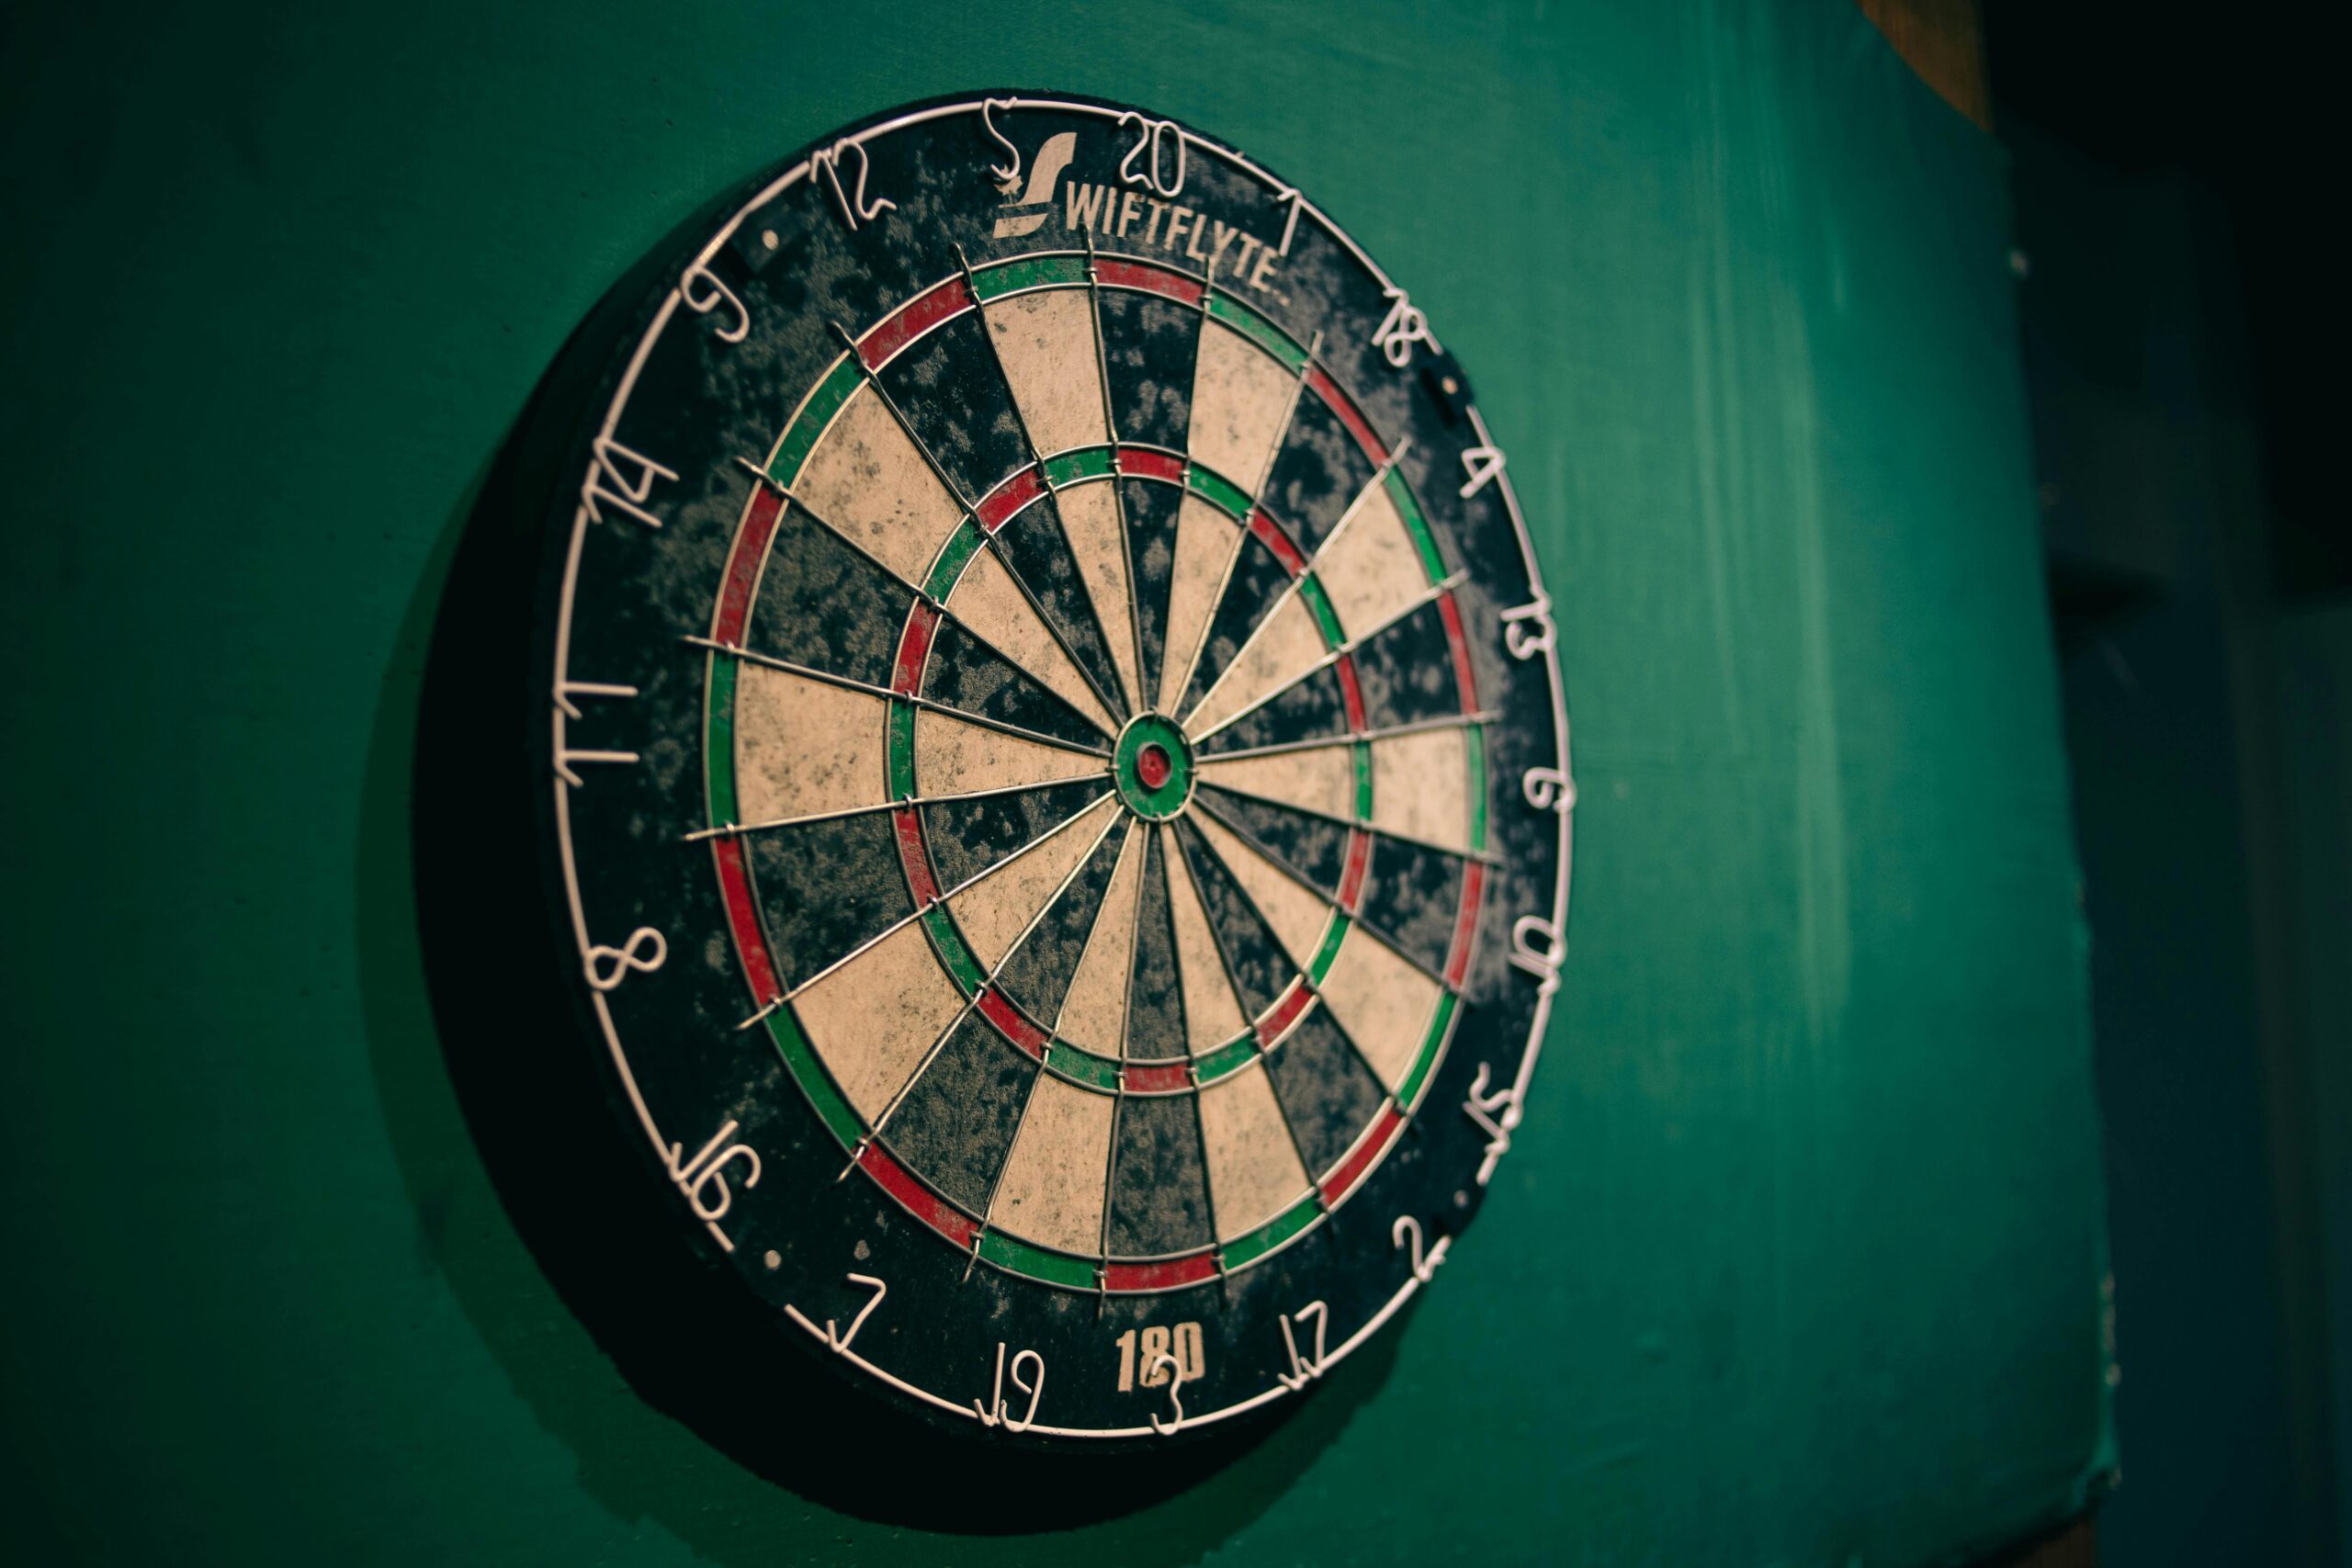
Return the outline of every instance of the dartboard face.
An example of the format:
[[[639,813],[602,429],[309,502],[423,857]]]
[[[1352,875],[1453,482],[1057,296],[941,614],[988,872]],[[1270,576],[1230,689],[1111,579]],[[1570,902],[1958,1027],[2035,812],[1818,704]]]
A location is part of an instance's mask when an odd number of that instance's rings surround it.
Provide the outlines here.
[[[1099,102],[1014,96],[926,105],[852,130],[775,174],[666,268],[617,339],[549,525],[542,632],[551,886],[588,1034],[619,1115],[687,1237],[771,1313],[775,1331],[911,1411],[995,1441],[1155,1443],[1287,1404],[1377,1331],[1439,1270],[1513,1137],[1557,973],[1568,863],[1566,722],[1546,601],[1498,446],[1421,310],[1309,201],[1238,153],[1177,124]]]

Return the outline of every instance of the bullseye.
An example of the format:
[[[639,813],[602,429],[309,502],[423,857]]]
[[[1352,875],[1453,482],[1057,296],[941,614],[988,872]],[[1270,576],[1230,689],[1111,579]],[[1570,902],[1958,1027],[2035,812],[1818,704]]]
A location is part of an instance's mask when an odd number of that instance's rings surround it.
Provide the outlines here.
[[[1131,811],[1146,820],[1165,821],[1182,812],[1191,796],[1194,761],[1190,742],[1178,724],[1158,713],[1144,713],[1132,719],[1121,733],[1114,755],[1114,772],[1120,797]]]

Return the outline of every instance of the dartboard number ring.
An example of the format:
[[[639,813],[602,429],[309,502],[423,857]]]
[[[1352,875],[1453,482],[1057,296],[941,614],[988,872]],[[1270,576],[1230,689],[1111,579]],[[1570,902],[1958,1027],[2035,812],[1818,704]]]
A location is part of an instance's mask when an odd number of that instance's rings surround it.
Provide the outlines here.
[[[665,275],[612,354],[576,470],[551,509],[540,644],[549,702],[543,795],[582,1011],[619,1113],[674,1192],[679,1224],[796,1338],[910,1410],[993,1441],[1155,1443],[1284,1402],[1341,1360],[1426,1284],[1476,1207],[1517,1124],[1562,956],[1569,823],[1566,725],[1551,615],[1500,450],[1423,311],[1295,189],[1199,132],[1120,105],[1012,96],[926,105],[845,130],[771,176]]]

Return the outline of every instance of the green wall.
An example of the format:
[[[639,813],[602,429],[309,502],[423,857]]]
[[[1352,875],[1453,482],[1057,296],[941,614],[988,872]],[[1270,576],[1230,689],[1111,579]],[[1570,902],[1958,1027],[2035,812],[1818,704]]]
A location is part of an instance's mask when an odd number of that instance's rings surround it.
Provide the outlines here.
[[[0,28],[1,355],[3,772],[0,1427],[15,1561],[574,1562],[1392,1561],[1431,1556],[1606,1563],[1878,1563],[1942,1560],[2077,1507],[2109,1466],[2099,1314],[2101,1213],[2075,875],[2017,364],[2002,162],[1839,0],[1741,5],[974,6],[257,6],[15,8]],[[1401,279],[1477,380],[1558,600],[1581,785],[1571,955],[1550,1047],[1487,1216],[1410,1322],[1241,1464],[1125,1520],[1051,1536],[944,1539],[834,1513],[744,1472],[635,1396],[551,1292],[501,1208],[458,1110],[421,988],[405,800],[421,671],[440,581],[478,481],[563,335],[627,265],[709,197],[834,124],[904,98],[993,85],[1069,88],[1151,104],[1249,149],[1307,188]]]

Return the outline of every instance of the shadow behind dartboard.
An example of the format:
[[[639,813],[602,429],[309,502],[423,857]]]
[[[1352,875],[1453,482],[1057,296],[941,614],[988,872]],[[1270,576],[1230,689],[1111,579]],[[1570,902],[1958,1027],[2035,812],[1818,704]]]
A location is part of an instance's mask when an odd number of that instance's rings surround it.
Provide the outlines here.
[[[1337,1434],[1393,1367],[1395,1326],[1305,1395],[1276,1404],[1283,1416],[1238,1419],[1130,1452],[1064,1451],[1046,1458],[989,1433],[948,1431],[850,1384],[859,1375],[762,1305],[736,1278],[693,1253],[680,1203],[634,1123],[582,994],[551,835],[544,829],[548,685],[539,616],[558,491],[573,491],[586,453],[575,435],[605,397],[610,351],[644,322],[643,301],[663,271],[648,264],[617,288],[569,342],[493,464],[464,529],[436,615],[420,705],[413,793],[413,867],[421,942],[434,1023],[464,1118],[503,1205],[551,1285],[639,1395],[752,1472],[831,1508],[890,1524],[985,1535],[1072,1528],[1135,1512],[1192,1488],[1256,1449],[1248,1491],[1270,1502]],[[1055,1486],[1034,1485],[1041,1462],[1054,1466]]]

